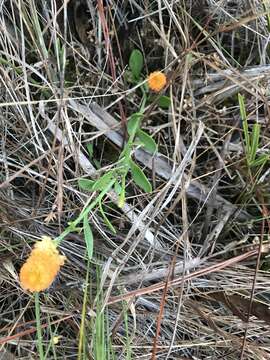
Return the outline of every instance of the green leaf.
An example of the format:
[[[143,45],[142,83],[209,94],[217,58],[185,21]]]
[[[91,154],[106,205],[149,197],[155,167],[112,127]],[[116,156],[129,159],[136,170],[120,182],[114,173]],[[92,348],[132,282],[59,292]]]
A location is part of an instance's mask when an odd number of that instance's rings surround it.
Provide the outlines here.
[[[90,261],[92,259],[93,251],[93,236],[91,228],[89,224],[88,218],[88,214],[86,214],[83,219],[84,238],[85,240],[87,251],[88,257]]]
[[[78,184],[81,189],[88,191],[93,191],[93,186],[95,182],[95,181],[87,179],[79,179]]]
[[[119,159],[119,163],[118,174],[122,176],[124,174],[129,171],[129,161],[131,157],[133,139],[129,138],[129,141],[125,144],[124,148],[121,153]],[[132,139],[132,143],[131,141]]]
[[[250,166],[253,167],[259,166],[263,166],[267,163],[266,162],[270,160],[270,155],[264,154],[261,155],[256,158],[258,159],[256,159],[250,163]]]
[[[130,161],[130,165],[132,177],[135,183],[142,189],[146,192],[148,193],[152,191],[152,187],[150,183],[141,169],[131,160]]]
[[[111,231],[115,234],[116,234],[116,231],[114,227],[109,220],[106,215],[103,209],[101,201],[99,201],[99,208],[102,216],[106,224]]]
[[[170,97],[166,96],[160,96],[158,101],[158,105],[162,108],[167,109],[171,106],[171,101]]]
[[[241,117],[243,124],[243,128],[245,141],[246,149],[247,156],[249,157],[250,149],[250,138],[249,134],[247,116],[245,106],[244,98],[239,92],[238,97],[238,99],[240,111]]]
[[[257,151],[258,150],[259,142],[260,128],[260,124],[256,123],[253,126],[251,137],[251,141],[250,156],[250,160],[251,162],[255,160]]]
[[[86,145],[87,149],[90,159],[93,157],[93,150],[94,152],[93,147],[93,143],[89,143]]]
[[[96,159],[95,158],[92,160],[97,169],[100,169],[101,167],[101,166],[100,162]]]
[[[131,115],[127,123],[127,129],[129,136],[135,136],[135,135],[140,124],[141,119],[143,115],[142,113],[135,113]]]
[[[130,70],[126,70],[125,74],[124,75],[124,79],[129,83],[133,84],[134,82],[134,77],[131,71]],[[137,83],[136,80],[135,83]]]
[[[114,190],[117,195],[120,195],[122,188],[118,181],[116,181],[114,185]]]
[[[97,191],[97,190],[101,191],[105,189],[111,181],[113,177],[113,171],[109,171],[109,172],[105,174],[97,180],[94,183],[92,187],[92,191]]]
[[[136,49],[132,51],[132,52],[129,59],[129,67],[131,71],[134,78],[137,79],[138,79],[141,73],[143,66],[143,61],[144,63],[143,56],[140,50]]]
[[[137,132],[137,135],[143,145],[150,153],[154,153],[156,151],[157,147],[157,145],[153,138],[145,132],[143,130],[139,129]]]

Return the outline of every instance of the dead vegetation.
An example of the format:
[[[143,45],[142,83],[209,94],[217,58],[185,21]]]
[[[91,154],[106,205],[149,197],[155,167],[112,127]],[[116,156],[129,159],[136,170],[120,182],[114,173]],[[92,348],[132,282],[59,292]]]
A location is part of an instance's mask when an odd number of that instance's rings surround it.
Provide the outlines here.
[[[14,1],[0,2],[0,70],[1,92],[0,115],[1,145],[0,160],[1,172],[0,195],[1,264],[0,275],[0,359],[37,359],[35,303],[31,294],[22,291],[18,279],[18,273],[34,242],[43,235],[58,237],[80,213],[89,199],[97,194],[83,191],[78,186],[78,179],[96,179],[110,169],[117,161],[127,137],[126,126],[129,117],[140,108],[141,97],[138,88],[128,81],[128,60],[132,49],[139,49],[144,55],[143,77],[156,70],[162,70],[167,76],[167,86],[163,93],[170,98],[170,106],[162,109],[154,100],[147,105],[141,128],[152,135],[158,145],[158,151],[153,155],[139,147],[132,157],[143,169],[153,187],[153,193],[146,194],[128,177],[124,207],[118,208],[118,195],[110,190],[103,202],[104,212],[116,230],[115,234],[110,230],[98,208],[90,212],[89,220],[94,236],[94,256],[89,262],[83,232],[71,232],[61,243],[60,248],[68,260],[53,285],[39,297],[45,359],[269,359],[269,264],[268,259],[269,227],[269,74],[269,43],[270,17],[268,1],[251,0],[241,1],[220,0],[188,1],[88,1]]]

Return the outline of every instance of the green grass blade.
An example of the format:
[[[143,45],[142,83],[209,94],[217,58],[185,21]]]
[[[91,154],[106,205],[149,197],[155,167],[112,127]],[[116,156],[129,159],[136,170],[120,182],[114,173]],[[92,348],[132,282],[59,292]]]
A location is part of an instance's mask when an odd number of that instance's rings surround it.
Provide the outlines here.
[[[96,310],[96,318],[95,320],[93,332],[94,336],[94,349],[95,359],[98,360],[107,360],[107,355],[106,357],[107,352],[106,335],[106,323],[105,325],[106,319],[104,313],[104,309],[102,308],[103,292],[101,287],[100,289],[100,283],[101,275],[99,267],[97,265],[96,271],[97,283],[97,287]]]
[[[84,235],[87,251],[89,261],[90,260],[92,259],[93,251],[93,236],[91,228],[89,224],[88,218],[88,214],[86,214],[83,219],[83,223]]]
[[[250,149],[250,137],[248,129],[248,125],[246,111],[245,107],[244,98],[241,94],[238,94],[238,100],[240,109],[240,113],[243,125],[244,137],[245,140],[246,154],[249,161]]]
[[[251,163],[256,160],[256,155],[258,148],[259,142],[260,128],[260,124],[256,123],[255,123],[252,130],[251,139],[250,157],[250,161]]]

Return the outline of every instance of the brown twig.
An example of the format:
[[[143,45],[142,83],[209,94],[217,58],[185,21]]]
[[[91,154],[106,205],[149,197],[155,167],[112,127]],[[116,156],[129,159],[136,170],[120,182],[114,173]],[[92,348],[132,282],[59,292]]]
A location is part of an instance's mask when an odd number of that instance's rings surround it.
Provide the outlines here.
[[[182,281],[186,281],[192,279],[215,272],[215,271],[219,271],[225,268],[236,264],[246,259],[258,254],[258,249],[254,249],[245,253],[232,258],[210,266],[194,272],[187,275],[183,278],[182,276],[168,282],[168,288],[173,287],[179,285]],[[159,282],[159,283],[143,288],[136,290],[131,291],[123,295],[115,296],[108,299],[107,305],[109,305],[138,296],[144,295],[145,294],[149,294],[161,290],[166,286],[166,282]]]

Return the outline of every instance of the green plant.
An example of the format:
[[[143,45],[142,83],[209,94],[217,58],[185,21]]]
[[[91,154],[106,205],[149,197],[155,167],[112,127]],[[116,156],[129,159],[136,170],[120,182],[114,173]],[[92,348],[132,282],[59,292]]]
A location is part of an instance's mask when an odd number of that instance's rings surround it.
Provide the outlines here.
[[[253,124],[252,130],[250,133],[248,122],[245,105],[244,101],[244,97],[240,94],[238,94],[238,98],[240,110],[241,117],[243,125],[244,138],[244,142],[246,158],[248,168],[256,167],[260,166],[264,166],[266,162],[270,160],[270,154],[262,154],[258,155],[259,142],[260,136],[260,124],[258,123]]]
[[[152,186],[141,168],[133,161],[133,153],[136,147],[141,146],[149,152],[153,154],[157,149],[157,145],[151,136],[141,129],[141,125],[144,115],[146,104],[150,99],[149,92],[146,84],[142,81],[143,55],[139,50],[133,50],[130,56],[129,65],[130,81],[134,84],[138,84],[142,95],[141,103],[139,110],[131,115],[128,120],[127,126],[128,138],[116,163],[112,165],[111,169],[95,180],[89,179],[79,179],[78,183],[80,188],[87,191],[94,192],[98,194],[96,198],[85,205],[78,218],[71,222],[63,232],[56,240],[58,244],[68,233],[75,231],[83,231],[87,249],[88,258],[91,259],[93,254],[93,236],[90,224],[88,219],[90,211],[97,206],[107,226],[114,234],[116,230],[106,215],[103,206],[103,199],[109,191],[114,190],[118,197],[118,205],[121,209],[125,203],[126,193],[126,183],[128,174],[130,173],[134,183],[144,191],[148,193],[152,192]],[[170,102],[170,98],[163,95],[158,98],[160,106],[164,108],[169,106]],[[91,145],[87,145],[89,154],[93,159],[93,153]],[[82,228],[79,226],[82,221]]]

